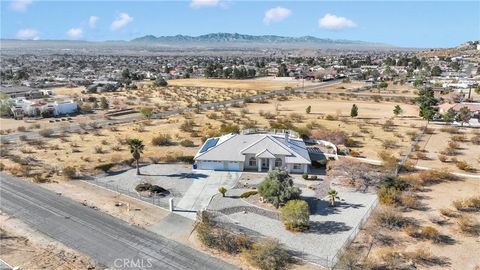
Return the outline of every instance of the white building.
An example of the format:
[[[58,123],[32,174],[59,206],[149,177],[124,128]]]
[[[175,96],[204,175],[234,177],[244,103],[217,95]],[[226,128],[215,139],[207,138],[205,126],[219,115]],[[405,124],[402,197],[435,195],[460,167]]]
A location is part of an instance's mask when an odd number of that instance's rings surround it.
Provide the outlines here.
[[[56,101],[48,103],[44,102],[41,100],[28,100],[25,98],[21,97],[19,98],[15,98],[10,100],[12,104],[11,110],[15,118],[26,116],[39,116],[46,112],[52,116],[56,116],[76,113],[78,110],[78,106],[76,102],[72,100],[66,101]]]
[[[219,170],[242,171],[246,170],[259,171],[270,171],[274,168],[286,168],[289,172],[306,173],[311,162],[307,148],[304,142],[301,138],[290,136],[289,130],[281,133],[266,133],[244,132],[241,134],[229,134],[217,137],[207,139],[194,158],[197,168],[207,170]]]

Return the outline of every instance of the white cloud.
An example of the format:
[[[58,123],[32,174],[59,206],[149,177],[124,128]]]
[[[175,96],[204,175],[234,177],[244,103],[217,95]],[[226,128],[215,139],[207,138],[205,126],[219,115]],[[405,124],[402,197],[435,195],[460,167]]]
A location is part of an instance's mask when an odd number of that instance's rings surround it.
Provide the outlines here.
[[[345,28],[353,28],[357,26],[356,23],[344,17],[342,17],[330,14],[326,14],[325,16],[319,19],[319,27],[324,29],[336,31],[339,31]]]
[[[10,4],[10,8],[14,10],[19,12],[23,12],[27,10],[28,6],[32,3],[32,0],[12,0]]]
[[[263,21],[266,25],[270,25],[272,23],[280,22],[288,17],[292,14],[291,10],[281,7],[276,7],[266,11],[264,16]]]
[[[131,17],[126,13],[120,13],[117,17],[112,23],[110,29],[113,31],[117,30],[124,27],[125,26],[133,20],[133,17]]]
[[[219,5],[220,4],[220,0],[192,0],[190,3],[190,7],[194,8],[209,7],[215,7]]]
[[[91,28],[95,28],[96,26],[96,24],[99,18],[96,16],[90,16],[88,22],[89,27]]]
[[[40,34],[37,30],[33,29],[21,29],[17,32],[16,36],[17,38],[22,39],[29,39],[38,40],[39,38],[39,34]]]
[[[79,27],[80,28],[72,28],[67,31],[67,34],[70,38],[75,39],[81,38],[83,35],[83,29]]]

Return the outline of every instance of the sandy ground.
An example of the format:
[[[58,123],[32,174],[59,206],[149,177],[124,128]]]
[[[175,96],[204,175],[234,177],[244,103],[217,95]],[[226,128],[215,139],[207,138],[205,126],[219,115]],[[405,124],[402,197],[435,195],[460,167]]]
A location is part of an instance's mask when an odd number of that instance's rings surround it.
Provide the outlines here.
[[[433,168],[447,168],[453,172],[466,173],[480,173],[479,169],[480,163],[480,145],[475,144],[470,141],[470,138],[474,136],[478,130],[465,128],[460,130],[468,141],[464,142],[459,142],[460,147],[455,156],[449,156],[449,162],[442,162],[438,159],[438,155],[448,147],[448,143],[451,139],[451,134],[440,130],[442,126],[434,125],[430,125],[428,126],[435,129],[435,134],[426,134],[420,143],[421,149],[426,149],[427,159],[416,160],[418,166]],[[472,171],[463,171],[456,167],[455,163],[451,161],[452,158],[456,158],[467,162],[473,169]]]
[[[0,257],[11,266],[16,267],[20,267],[20,269],[48,269],[71,270],[102,269],[96,266],[95,262],[88,257],[79,253],[48,237],[42,234],[37,232],[24,223],[19,220],[9,216],[4,213],[0,213],[0,236],[1,240],[0,247]]]
[[[68,121],[67,117],[54,118],[36,119],[27,119],[17,120],[9,118],[0,118],[0,130],[9,133],[14,132],[18,132],[17,129],[19,127],[24,127],[28,130],[36,130],[48,128],[54,128],[69,125],[75,124],[86,123],[97,120],[102,117],[103,113],[100,112],[97,114],[82,115],[72,116],[69,117],[73,119]],[[40,128],[35,127],[35,125],[40,125]]]
[[[401,230],[395,230],[375,229],[375,231],[392,237],[390,250],[401,252],[407,252],[414,251],[418,248],[423,248],[428,250],[436,257],[443,259],[448,264],[444,265],[435,265],[430,266],[422,265],[417,265],[417,269],[475,269],[480,266],[480,262],[477,255],[479,250],[480,245],[478,237],[466,235],[459,231],[455,218],[448,218],[447,224],[439,225],[431,222],[429,218],[436,217],[444,217],[440,214],[439,209],[448,208],[453,210],[452,201],[459,199],[463,199],[480,194],[480,185],[477,179],[467,179],[460,181],[444,182],[427,188],[425,192],[418,193],[422,198],[421,202],[426,206],[427,210],[413,210],[402,213],[405,216],[413,218],[422,226],[431,226],[437,229],[440,233],[449,237],[453,240],[451,244],[436,244],[428,240],[422,240],[411,237]],[[367,250],[371,242],[369,235],[370,231],[366,230],[362,230],[355,240],[353,246],[360,246]],[[385,247],[375,244],[369,252],[369,259],[378,260],[378,256]],[[480,222],[480,215],[480,213],[465,213]],[[373,221],[368,221],[367,228],[371,223]]]
[[[263,78],[240,80],[220,79],[209,79],[201,78],[187,79],[169,80],[168,85],[183,86],[209,87],[218,88],[229,88],[246,89],[269,90],[273,90],[284,89],[284,87],[298,87],[302,86],[302,80],[284,80],[276,79],[272,77],[266,77],[268,78]],[[305,81],[305,85],[309,85],[313,83],[309,81]]]

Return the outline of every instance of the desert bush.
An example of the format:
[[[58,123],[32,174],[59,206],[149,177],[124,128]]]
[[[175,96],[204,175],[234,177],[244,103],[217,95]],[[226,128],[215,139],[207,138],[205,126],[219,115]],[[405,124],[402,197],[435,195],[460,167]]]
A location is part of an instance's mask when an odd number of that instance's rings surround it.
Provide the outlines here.
[[[458,135],[453,135],[451,136],[451,140],[455,142],[466,142],[467,140],[466,136],[463,134],[456,134]]]
[[[333,121],[338,120],[338,117],[330,114],[328,114],[325,116],[325,120]]]
[[[471,139],[471,141],[473,144],[480,145],[480,135],[474,135]]]
[[[166,134],[161,134],[153,138],[152,139],[151,143],[156,146],[166,146],[173,145],[172,139],[170,135]]]
[[[254,190],[250,190],[252,191],[247,191],[241,194],[240,197],[241,198],[247,198],[254,195],[258,194],[258,191]]]
[[[155,164],[159,164],[161,160],[161,159],[160,157],[152,156],[153,157],[149,157],[149,159],[151,162],[151,163]]]
[[[387,187],[383,186],[377,191],[377,195],[381,204],[388,205],[393,205],[397,203],[398,201],[398,197],[400,192],[394,187]]]
[[[471,171],[473,168],[465,161],[461,160],[457,160],[455,163],[456,167],[461,170],[466,171]]]
[[[397,211],[392,208],[385,207],[379,209],[374,212],[373,216],[373,220],[376,225],[390,229],[399,229],[411,224],[411,220],[409,218],[405,217]]]
[[[95,146],[94,148],[94,152],[97,154],[103,154],[104,152],[103,148],[100,146]]]
[[[439,160],[444,163],[447,162],[448,162],[448,157],[446,155],[440,154],[439,153],[438,158]]]
[[[459,214],[451,209],[447,208],[442,208],[439,210],[442,215],[448,217],[458,217],[459,215]]]
[[[359,143],[355,140],[353,138],[349,137],[350,138],[347,138],[344,144],[345,146],[350,147],[357,147]]]
[[[472,197],[460,200],[456,200],[452,202],[452,204],[457,210],[462,211],[480,211],[480,196],[474,196]]]
[[[285,226],[287,230],[299,232],[297,231],[303,231],[308,230],[309,226],[309,214],[310,216],[308,205],[306,201],[302,200],[289,200],[281,209],[281,220]]]
[[[331,142],[335,144],[344,144],[345,146],[348,136],[346,132],[338,130],[336,131],[331,131],[324,129],[316,129],[311,132],[311,138],[322,140],[325,140]]]
[[[191,132],[195,129],[194,128],[195,125],[193,120],[186,120],[180,125],[180,129],[183,131],[187,132]]]
[[[422,171],[421,171],[415,175],[418,179],[423,185],[429,185],[438,183],[450,180],[455,180],[458,178],[457,177],[453,175],[447,170],[424,170]]]
[[[194,147],[195,145],[193,141],[186,139],[184,141],[183,139],[180,143],[181,146],[186,147]]]
[[[383,141],[382,146],[386,149],[392,149],[397,147],[397,144],[395,140],[387,139]]]
[[[285,269],[292,260],[291,256],[284,250],[279,242],[275,240],[271,239],[258,243],[254,243],[250,250],[245,251],[245,256],[248,262],[262,270],[278,270]]]
[[[35,174],[33,177],[32,181],[35,183],[43,183],[47,182],[47,178],[43,177],[42,174],[38,173],[39,174]]]
[[[114,163],[104,163],[106,164],[101,164],[94,167],[95,170],[98,170],[103,172],[106,173],[112,169],[116,164]]]
[[[5,164],[0,162],[0,171],[4,171],[6,168]]]
[[[474,218],[469,216],[463,215],[457,219],[457,223],[460,230],[462,232],[469,235],[476,236],[480,235],[480,225]]]
[[[458,142],[454,141],[449,141],[448,144],[448,148],[454,149],[456,150],[460,148],[460,146]]]
[[[27,130],[28,129],[24,126],[18,126],[17,129],[17,131],[22,132],[26,132]]]
[[[74,179],[76,176],[76,168],[71,166],[68,166],[64,168],[62,174],[65,179]]]
[[[225,252],[229,254],[237,254],[244,250],[250,249],[252,245],[252,241],[247,236],[243,235],[237,235],[226,230],[218,226],[211,221],[211,218],[208,213],[203,212],[202,214],[201,221],[197,222],[196,227],[197,236],[200,241],[207,247],[212,248]]]
[[[427,158],[427,157],[426,153],[422,152],[418,151],[420,152],[415,152],[416,158],[418,159],[422,159],[422,160]]]
[[[191,164],[195,163],[194,162],[194,156],[188,156],[180,155],[176,157],[176,161],[177,160],[180,162]]]
[[[426,226],[421,229],[421,232],[422,238],[430,240],[437,243],[440,242],[441,242],[441,235],[439,231],[435,228],[431,226]]]
[[[53,135],[54,131],[51,129],[43,129],[39,131],[39,135],[43,137],[51,137]]]

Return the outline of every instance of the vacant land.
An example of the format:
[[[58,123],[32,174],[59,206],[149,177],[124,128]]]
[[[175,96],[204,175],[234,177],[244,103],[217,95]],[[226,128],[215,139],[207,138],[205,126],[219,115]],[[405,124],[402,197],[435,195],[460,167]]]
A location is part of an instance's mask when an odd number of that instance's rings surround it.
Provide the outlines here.
[[[302,80],[279,78],[268,77],[262,78],[241,80],[219,79],[201,79],[203,78],[170,80],[168,80],[169,85],[176,86],[204,87],[209,88],[226,88],[245,89],[268,90],[274,90],[285,89],[285,87],[291,87],[293,88],[302,86]],[[310,85],[314,83],[310,81],[305,81],[305,85]]]
[[[42,234],[37,232],[22,222],[3,213],[0,213],[0,236],[1,242],[0,257],[9,264],[20,269],[55,269],[64,270],[103,269],[102,267],[98,267],[95,262],[86,256],[79,253]]]
[[[344,261],[360,261],[367,265],[375,265],[380,263],[390,269],[399,269],[407,264],[422,269],[437,269],[441,268],[458,269],[476,269],[480,264],[476,255],[478,251],[478,235],[467,233],[460,228],[466,218],[475,222],[480,222],[480,216],[478,212],[465,212],[456,210],[452,203],[456,200],[462,200],[480,194],[480,187],[476,179],[465,179],[467,180],[448,181],[433,185],[417,193],[420,206],[415,209],[395,208],[396,212],[401,214],[405,218],[396,218],[397,221],[408,222],[424,228],[428,227],[431,232],[430,237],[435,234],[435,238],[429,240],[427,235],[422,236],[414,234],[408,226],[403,225],[388,228],[387,224],[380,224],[374,216],[368,223],[350,247],[354,254],[348,252]],[[477,227],[477,233],[480,231]]]

